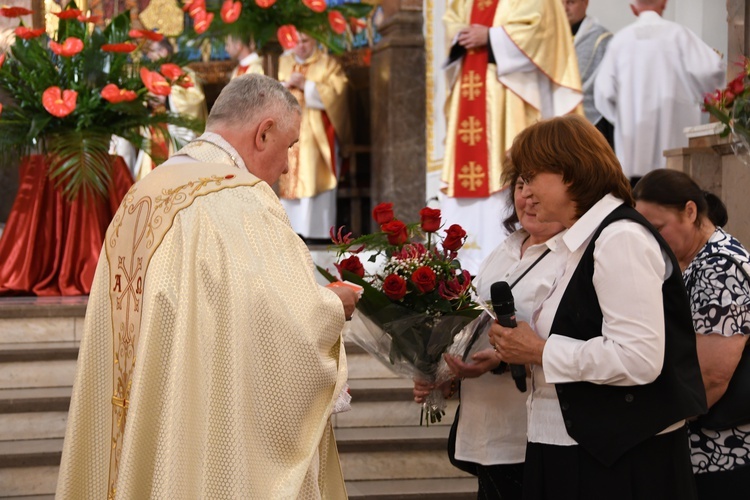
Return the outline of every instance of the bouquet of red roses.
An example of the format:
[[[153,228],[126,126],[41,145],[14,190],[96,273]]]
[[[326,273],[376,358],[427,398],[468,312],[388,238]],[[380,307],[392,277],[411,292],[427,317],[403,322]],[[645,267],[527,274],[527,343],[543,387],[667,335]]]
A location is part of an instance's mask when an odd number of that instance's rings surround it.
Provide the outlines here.
[[[459,332],[481,312],[473,298],[473,288],[469,272],[463,269],[455,256],[465,241],[466,233],[459,225],[451,225],[440,234],[442,223],[439,210],[426,207],[420,211],[420,222],[407,224],[395,218],[392,203],[380,203],[373,211],[373,216],[381,231],[354,238],[340,230],[330,234],[339,259],[335,265],[342,279],[358,284],[364,288],[348,337],[398,374],[441,383],[437,368],[442,355]],[[422,410],[427,413],[427,423],[440,420],[445,404],[440,393],[435,390]],[[367,273],[360,257],[367,254],[370,262],[382,264],[375,273]],[[320,272],[332,282],[335,277],[319,267]]]

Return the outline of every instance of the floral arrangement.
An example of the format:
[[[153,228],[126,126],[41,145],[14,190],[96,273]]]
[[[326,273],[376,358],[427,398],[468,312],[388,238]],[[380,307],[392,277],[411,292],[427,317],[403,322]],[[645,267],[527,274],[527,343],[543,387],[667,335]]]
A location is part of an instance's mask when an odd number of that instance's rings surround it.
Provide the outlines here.
[[[0,54],[0,88],[12,98],[14,103],[0,110],[0,147],[5,155],[12,151],[22,155],[38,151],[48,156],[50,163],[50,177],[69,199],[73,199],[82,191],[84,195],[95,194],[105,195],[110,176],[112,160],[109,150],[112,135],[120,136],[142,149],[146,140],[141,134],[143,127],[155,127],[168,139],[166,123],[201,131],[203,124],[175,113],[150,111],[146,104],[148,94],[169,95],[172,85],[192,86],[192,82],[178,65],[166,62],[134,61],[129,56],[147,41],[163,39],[162,35],[146,30],[131,30],[128,11],[118,15],[102,30],[95,25],[100,19],[86,16],[71,1],[64,10],[55,14],[60,20],[55,38],[50,38],[43,29],[31,29],[20,23],[15,30],[16,39],[8,55]],[[0,16],[14,18],[29,14],[29,10],[17,7],[0,9]]]
[[[298,43],[299,32],[303,32],[314,38],[334,53],[342,53],[355,32],[367,23],[363,19],[373,10],[371,5],[360,3],[344,3],[330,8],[324,0],[189,0],[184,9],[193,20],[193,28],[196,34],[205,37],[223,36],[235,34],[242,37],[251,35],[260,50],[271,40],[277,40],[285,51],[292,48]]]
[[[720,136],[725,137],[732,133],[750,144],[750,84],[750,59],[746,58],[741,64],[742,72],[723,89],[718,89],[704,96],[703,108],[725,126]]]
[[[466,232],[457,224],[451,225],[440,234],[442,224],[440,210],[425,207],[420,212],[420,222],[407,224],[395,218],[392,203],[381,203],[374,208],[373,217],[381,231],[354,238],[340,229],[335,233],[331,229],[331,236],[337,256],[336,267],[342,280],[350,281],[364,288],[363,295],[357,305],[359,313],[353,320],[348,337],[397,373],[440,383],[437,368],[442,355],[462,328],[479,315],[481,310],[473,298],[474,289],[469,272],[462,269],[456,257],[466,238]],[[440,420],[445,405],[439,393],[435,392],[423,407],[428,423]],[[368,261],[374,263],[385,260],[377,272],[367,273],[360,256],[370,253]],[[331,281],[337,280],[334,276],[319,267],[320,272]]]

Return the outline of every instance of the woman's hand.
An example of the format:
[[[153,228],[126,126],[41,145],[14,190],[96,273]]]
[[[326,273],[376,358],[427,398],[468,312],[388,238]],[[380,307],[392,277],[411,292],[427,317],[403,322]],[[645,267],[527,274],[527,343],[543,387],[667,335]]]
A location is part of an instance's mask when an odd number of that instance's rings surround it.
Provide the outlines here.
[[[502,326],[497,323],[493,323],[489,332],[490,340],[490,344],[494,345],[499,359],[508,363],[521,365],[532,364],[542,365],[542,355],[546,341],[540,338],[531,328],[527,322],[519,322],[517,328],[507,328]]]
[[[435,384],[418,379],[413,379],[414,387],[413,389],[414,401],[418,403],[423,403],[430,392],[436,388]]]
[[[499,365],[500,361],[493,349],[489,348],[473,354],[471,358],[473,363],[465,363],[460,356],[455,356],[448,354],[444,354],[444,358],[451,371],[456,378],[476,378],[493,369]]]

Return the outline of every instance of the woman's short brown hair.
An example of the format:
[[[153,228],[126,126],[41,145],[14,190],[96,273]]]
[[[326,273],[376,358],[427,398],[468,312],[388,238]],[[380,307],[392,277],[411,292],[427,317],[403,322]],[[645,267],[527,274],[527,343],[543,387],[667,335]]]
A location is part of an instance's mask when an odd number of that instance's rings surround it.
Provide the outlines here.
[[[610,193],[621,199],[630,206],[634,205],[629,181],[624,174],[617,158],[602,134],[583,117],[576,115],[568,115],[541,121],[528,127],[515,138],[506,161],[512,162],[514,170],[519,172],[524,179],[529,180],[539,173],[547,172],[562,175],[563,182],[568,185],[568,193],[576,206],[576,217],[580,217],[604,196]]]

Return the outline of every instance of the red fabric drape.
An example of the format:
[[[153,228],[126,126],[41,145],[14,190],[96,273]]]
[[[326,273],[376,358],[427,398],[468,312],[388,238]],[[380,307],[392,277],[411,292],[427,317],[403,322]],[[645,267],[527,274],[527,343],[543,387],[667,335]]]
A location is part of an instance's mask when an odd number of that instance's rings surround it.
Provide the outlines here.
[[[20,168],[19,190],[0,241],[0,295],[23,295],[56,296],[85,295],[89,293],[106,230],[121,201],[134,182],[124,160],[118,156],[113,163],[112,180],[109,187],[107,200],[97,198],[84,201],[82,196],[71,203],[65,200],[60,190],[55,188],[48,176],[48,162],[43,155],[33,155],[23,159]]]

